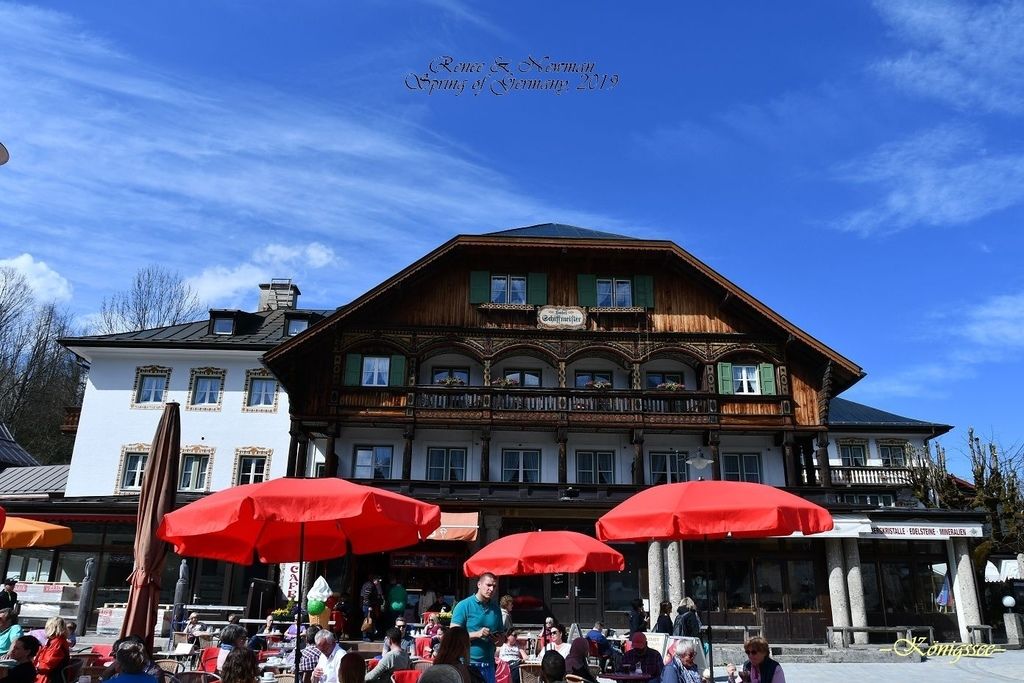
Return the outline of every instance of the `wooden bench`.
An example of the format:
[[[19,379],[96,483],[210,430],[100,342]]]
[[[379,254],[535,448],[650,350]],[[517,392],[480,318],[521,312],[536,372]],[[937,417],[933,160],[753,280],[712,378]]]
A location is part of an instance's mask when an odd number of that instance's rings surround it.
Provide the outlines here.
[[[841,637],[841,648],[849,648],[854,633],[890,633],[894,635],[894,639],[905,638],[913,641],[915,631],[924,631],[928,633],[927,641],[929,644],[935,642],[934,633],[934,627],[930,626],[866,626],[862,627],[844,626],[829,626],[826,628],[827,634],[827,643],[828,647],[834,647],[834,635],[837,631]]]
[[[970,643],[975,644],[979,644],[983,643],[992,644],[993,627],[989,625],[981,625],[969,624],[966,626]]]

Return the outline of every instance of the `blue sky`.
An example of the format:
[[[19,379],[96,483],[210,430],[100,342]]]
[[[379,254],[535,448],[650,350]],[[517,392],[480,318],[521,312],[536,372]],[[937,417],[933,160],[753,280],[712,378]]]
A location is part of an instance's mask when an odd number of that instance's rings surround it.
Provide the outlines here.
[[[290,275],[301,287],[304,307],[333,307],[346,302],[457,233],[477,233],[543,222],[561,222],[676,242],[812,334],[863,366],[869,375],[844,396],[897,413],[958,426],[943,442],[952,455],[962,453],[967,425],[1011,448],[1024,443],[1013,376],[1024,375],[1024,278],[1020,271],[1024,181],[1024,4],[920,2],[654,3],[472,3],[455,0],[351,2],[109,1],[0,4],[0,136],[12,157],[0,171],[0,262],[27,273],[42,298],[54,298],[88,323],[104,297],[125,288],[137,267],[159,261],[181,272],[213,306],[253,308],[258,281]],[[492,74],[482,94],[449,92],[428,93],[405,86],[444,54],[462,62],[543,60],[594,62],[596,73],[619,76],[612,90],[550,91],[491,92]]]

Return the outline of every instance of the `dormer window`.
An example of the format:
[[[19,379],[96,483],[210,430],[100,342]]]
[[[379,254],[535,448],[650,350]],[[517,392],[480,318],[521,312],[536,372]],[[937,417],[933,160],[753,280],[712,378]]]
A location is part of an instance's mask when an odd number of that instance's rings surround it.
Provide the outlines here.
[[[288,318],[286,324],[286,336],[294,336],[306,330],[309,325],[309,320],[306,318]]]
[[[234,331],[234,318],[227,316],[220,316],[218,317],[214,317],[212,322],[213,334],[218,335],[232,335]]]

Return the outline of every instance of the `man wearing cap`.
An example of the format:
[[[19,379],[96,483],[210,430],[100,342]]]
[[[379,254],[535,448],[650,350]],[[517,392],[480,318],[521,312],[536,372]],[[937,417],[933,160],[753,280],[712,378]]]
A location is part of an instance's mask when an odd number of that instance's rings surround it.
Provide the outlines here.
[[[470,664],[480,672],[486,683],[495,683],[495,666],[494,662],[495,642],[502,640],[502,616],[498,604],[492,600],[497,581],[494,574],[487,572],[480,576],[477,583],[477,592],[458,603],[452,613],[451,625],[465,628],[471,640],[470,655]]]
[[[647,647],[647,640],[644,632],[636,632],[630,637],[631,649],[622,656],[622,668],[628,671],[633,671],[639,665],[642,674],[651,680],[660,680],[664,665],[660,654]]]
[[[17,616],[20,609],[17,593],[14,590],[17,580],[13,578],[6,578],[3,583],[3,589],[0,593],[0,609],[10,609],[13,616]]]

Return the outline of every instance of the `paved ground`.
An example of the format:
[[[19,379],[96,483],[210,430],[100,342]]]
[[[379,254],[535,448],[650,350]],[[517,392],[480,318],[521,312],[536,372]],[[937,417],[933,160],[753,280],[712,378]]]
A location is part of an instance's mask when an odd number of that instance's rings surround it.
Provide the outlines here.
[[[971,658],[963,657],[954,664],[950,658],[935,658],[919,663],[873,664],[784,664],[787,683],[881,683],[891,681],[911,681],[915,683],[1001,683],[1006,682],[1021,683],[1024,679],[1024,649],[994,654],[991,658]],[[716,683],[725,681],[724,671],[719,669]]]

